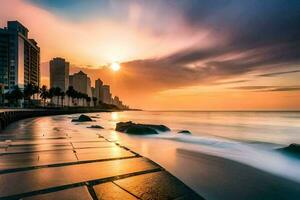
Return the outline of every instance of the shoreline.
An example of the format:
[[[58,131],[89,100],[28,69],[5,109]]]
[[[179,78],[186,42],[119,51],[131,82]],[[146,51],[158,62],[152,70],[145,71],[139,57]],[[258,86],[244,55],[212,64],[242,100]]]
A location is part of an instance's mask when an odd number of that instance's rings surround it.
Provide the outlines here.
[[[23,119],[37,117],[47,116],[62,115],[69,114],[84,113],[105,112],[124,111],[122,110],[109,109],[93,108],[58,108],[60,109],[54,108],[39,108],[37,109],[0,109],[0,133],[1,135],[1,130],[4,130],[10,123]]]
[[[187,150],[178,149],[177,153],[184,157],[189,157],[197,162],[198,169],[202,172],[197,174],[199,179],[197,183],[189,186],[202,194],[205,199],[216,200],[245,199],[243,200],[261,199],[284,200],[297,199],[300,194],[300,190],[299,183],[270,173],[245,164],[222,157],[207,154],[199,152],[195,153]],[[185,182],[188,182],[181,172],[175,174]]]

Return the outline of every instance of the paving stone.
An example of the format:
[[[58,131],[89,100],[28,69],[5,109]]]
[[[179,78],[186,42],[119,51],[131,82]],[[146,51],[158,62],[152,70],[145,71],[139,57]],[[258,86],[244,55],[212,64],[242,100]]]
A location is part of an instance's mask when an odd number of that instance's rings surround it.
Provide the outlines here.
[[[115,147],[117,146],[113,143],[109,142],[83,142],[79,143],[72,143],[74,147],[74,148],[78,149],[79,148],[88,148],[99,147],[103,148],[108,147]]]
[[[98,199],[103,200],[121,200],[119,199],[126,200],[136,200],[137,198],[132,195],[119,187],[111,182],[107,182],[109,183],[105,183],[94,186],[93,188],[96,194]]]
[[[24,198],[21,200],[92,200],[92,198],[89,193],[87,187],[78,187],[74,188],[63,190],[57,192],[53,192],[39,195],[32,196],[30,197]]]
[[[58,151],[40,152],[38,154],[39,161],[41,165],[46,164],[54,164],[60,162],[73,162],[77,161],[76,155],[75,154],[73,150],[56,150]]]
[[[46,165],[63,163],[74,162],[78,161],[76,156],[73,150],[58,150],[60,151],[41,152],[31,153],[13,154],[9,154],[0,156],[0,170],[15,169],[27,167],[39,166]]]
[[[0,148],[0,156],[3,152],[4,154],[6,150],[5,148]]]
[[[74,148],[70,145],[31,145],[27,146],[11,146],[7,148],[6,153],[20,153],[29,152],[46,151],[50,151],[64,149],[72,149]]]
[[[80,164],[58,167],[50,167],[18,172],[5,174],[0,174],[0,198],[3,197],[45,189],[60,186],[100,179],[123,175],[131,173],[139,172],[147,170],[157,169],[159,167],[146,159],[142,158],[131,158],[129,159],[125,159],[102,162],[96,162],[92,163]]]
[[[191,190],[181,182],[177,179],[166,172],[162,171],[161,172],[157,172],[140,175],[127,178],[115,181],[116,184],[138,197],[144,200],[148,199],[155,200],[173,199],[189,195],[194,197],[191,199],[202,199]]]
[[[121,158],[135,156],[135,154],[131,153],[131,152],[116,146],[117,147],[109,148],[98,148],[80,149],[76,149],[76,154],[78,158],[79,161],[90,160],[109,159]]]
[[[59,137],[55,136],[51,137],[41,136],[27,135],[29,136],[12,135],[8,135],[6,136],[0,136],[0,140],[8,140],[6,139],[15,140],[32,140],[36,139],[43,140],[52,140],[65,139],[69,139],[69,137],[63,136]]]
[[[135,156],[136,155],[130,152],[117,146],[113,148],[97,148],[77,149],[76,154],[71,150],[63,150],[39,152],[33,153],[11,154],[4,155],[0,156],[0,170],[16,169],[28,167],[41,166],[46,165],[67,163],[71,162],[84,161],[88,161],[106,159],[110,159],[123,158]]]
[[[32,154],[25,156],[20,154],[14,155],[10,154],[12,155],[4,155],[0,156],[0,170],[12,169],[17,168],[24,167],[28,166],[37,165],[38,161],[38,154]]]
[[[98,136],[94,138],[73,138],[69,141],[73,143],[77,143],[92,142],[105,142],[107,141],[103,138],[99,138]]]
[[[36,139],[36,138],[33,140],[13,140],[11,143],[11,145],[33,145],[54,144],[60,145],[61,144],[66,144],[70,145],[71,142],[77,143],[86,142],[97,142],[106,141],[105,139],[101,138],[88,138],[78,139],[74,138],[62,139],[53,139],[49,140],[45,139]]]

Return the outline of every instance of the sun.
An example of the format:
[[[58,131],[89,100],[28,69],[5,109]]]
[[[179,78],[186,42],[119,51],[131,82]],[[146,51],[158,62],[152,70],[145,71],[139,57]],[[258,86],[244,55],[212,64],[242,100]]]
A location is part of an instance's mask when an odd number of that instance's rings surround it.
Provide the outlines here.
[[[113,62],[110,67],[112,67],[110,68],[114,71],[119,71],[120,69],[120,64],[117,62]]]

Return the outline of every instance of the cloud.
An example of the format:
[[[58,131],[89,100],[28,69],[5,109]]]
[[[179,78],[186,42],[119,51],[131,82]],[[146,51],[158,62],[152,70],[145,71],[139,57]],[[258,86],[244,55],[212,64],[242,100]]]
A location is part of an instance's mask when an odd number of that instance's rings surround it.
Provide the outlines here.
[[[231,81],[221,81],[213,83],[213,85],[221,85],[232,84],[243,83],[251,81],[249,80],[233,80]]]
[[[282,75],[291,74],[300,72],[300,70],[292,70],[291,71],[287,71],[277,72],[271,73],[261,74],[257,76],[266,77],[272,77]]]
[[[29,28],[33,37],[37,38],[42,50],[42,62],[47,61],[53,57],[59,56],[64,57],[72,63],[72,72],[82,70],[88,73],[93,80],[100,77],[106,83],[112,85],[113,93],[117,94],[131,102],[143,100],[154,94],[167,90],[178,89],[183,90],[188,87],[201,85],[221,87],[226,91],[227,84],[236,84],[236,88],[245,91],[297,91],[298,87],[291,75],[300,71],[300,28],[299,24],[300,12],[300,0],[290,0],[287,4],[286,0],[263,1],[259,0],[244,1],[236,0],[192,0],[188,1],[172,0],[138,1],[134,0],[114,1],[107,0],[91,1],[26,0],[28,1],[12,0],[4,3],[0,8],[0,20],[4,20],[16,18]],[[100,67],[114,61],[121,61],[122,69],[117,73],[113,73],[105,67]],[[246,82],[256,82],[261,86],[238,86]],[[44,77],[48,76],[46,65],[42,65],[45,70],[41,72]],[[271,77],[267,81],[274,81],[275,86],[266,81],[261,77]],[[281,80],[277,80],[279,75],[286,75]],[[284,83],[290,86],[281,86],[277,83]],[[33,12],[38,18],[32,18]]]
[[[232,87],[229,89],[235,89],[248,91],[257,92],[281,92],[296,91],[300,91],[300,86],[298,85],[295,85],[291,86],[244,86]]]
[[[219,50],[219,48],[205,49],[186,49],[165,57],[154,59],[138,60],[122,63],[126,68],[138,76],[143,74],[143,79],[147,80],[155,85],[159,85],[162,87],[170,87],[189,86],[209,82],[211,83],[225,79],[232,78],[236,78],[240,76],[255,72],[260,72],[283,68],[281,67],[285,65],[287,69],[289,65],[300,63],[300,47],[291,48],[292,45],[274,45],[263,48],[261,47],[244,50],[243,54],[239,54],[240,49],[233,47],[229,47]]]

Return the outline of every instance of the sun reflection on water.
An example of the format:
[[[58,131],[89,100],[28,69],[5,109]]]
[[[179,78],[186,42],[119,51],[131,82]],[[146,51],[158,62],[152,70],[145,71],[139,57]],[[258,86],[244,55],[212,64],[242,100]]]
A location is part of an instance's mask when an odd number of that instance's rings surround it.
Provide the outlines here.
[[[112,112],[111,115],[112,120],[115,121],[119,119],[119,114],[116,112]]]

